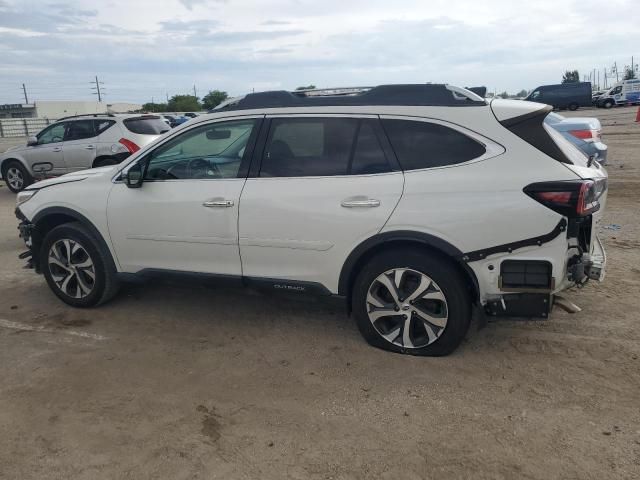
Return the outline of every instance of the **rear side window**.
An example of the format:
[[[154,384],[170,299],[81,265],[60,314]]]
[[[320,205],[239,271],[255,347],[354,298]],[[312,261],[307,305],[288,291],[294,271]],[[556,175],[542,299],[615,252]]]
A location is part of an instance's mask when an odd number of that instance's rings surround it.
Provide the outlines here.
[[[453,129],[439,124],[418,121],[383,119],[383,125],[403,170],[413,170],[454,165],[472,160],[481,156],[486,152],[486,148],[480,143],[464,134]]]
[[[93,122],[92,120],[80,120],[78,121],[72,121],[68,123],[64,139],[64,141],[69,141],[86,139],[91,138],[95,136]]]
[[[353,175],[388,172],[390,169],[375,132],[371,120],[350,118],[283,118],[272,120],[263,155],[260,174],[261,177],[289,177]]]
[[[125,119],[123,122],[126,128],[131,132],[136,134],[157,135],[164,133],[170,130],[170,128],[160,117],[154,116],[149,117],[138,117]]]
[[[104,132],[108,129],[113,125],[115,124],[115,121],[111,120],[94,120],[94,126],[96,134],[97,135],[99,135]]]

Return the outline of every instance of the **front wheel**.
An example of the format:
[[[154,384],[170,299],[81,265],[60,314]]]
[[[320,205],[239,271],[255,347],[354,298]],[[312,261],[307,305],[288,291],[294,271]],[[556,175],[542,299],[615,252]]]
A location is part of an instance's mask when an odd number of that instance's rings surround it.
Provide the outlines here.
[[[608,100],[603,103],[604,108],[609,109],[613,107],[614,106],[614,102],[610,100]]]
[[[18,193],[32,183],[33,183],[33,179],[25,167],[19,161],[10,161],[4,169],[3,167],[2,175],[8,188],[14,193]]]
[[[118,284],[115,266],[109,252],[104,249],[93,235],[79,223],[68,223],[53,228],[44,238],[40,253],[41,269],[50,288],[63,302],[76,307],[91,307],[105,302],[114,296],[118,288]]]
[[[358,276],[354,285],[352,297],[352,307],[359,330],[371,345],[390,351],[415,355],[441,356],[451,353],[462,341],[469,327],[471,315],[470,299],[466,284],[458,270],[449,262],[434,255],[416,250],[393,250],[375,256],[363,269]]]
[[[569,110],[572,111],[576,111],[579,107],[579,105],[575,103],[571,103],[568,107]]]

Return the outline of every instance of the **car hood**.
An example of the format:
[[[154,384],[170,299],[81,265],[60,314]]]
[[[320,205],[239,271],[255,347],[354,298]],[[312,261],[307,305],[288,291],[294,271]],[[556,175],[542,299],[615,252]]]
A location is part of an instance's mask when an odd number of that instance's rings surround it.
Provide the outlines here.
[[[118,165],[113,166],[108,166],[72,172],[61,176],[47,179],[37,182],[27,187],[27,190],[35,190],[55,185],[83,180],[90,177],[105,176],[110,176],[116,172]]]

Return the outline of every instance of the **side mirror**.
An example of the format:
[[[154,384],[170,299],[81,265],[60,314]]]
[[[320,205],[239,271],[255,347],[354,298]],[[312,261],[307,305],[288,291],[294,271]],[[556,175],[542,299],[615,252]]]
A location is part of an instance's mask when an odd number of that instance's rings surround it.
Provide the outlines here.
[[[27,141],[27,146],[33,146],[38,144],[38,138],[35,136],[30,136]]]
[[[141,188],[143,181],[143,167],[141,162],[136,162],[123,174],[123,178],[126,185],[130,188]]]

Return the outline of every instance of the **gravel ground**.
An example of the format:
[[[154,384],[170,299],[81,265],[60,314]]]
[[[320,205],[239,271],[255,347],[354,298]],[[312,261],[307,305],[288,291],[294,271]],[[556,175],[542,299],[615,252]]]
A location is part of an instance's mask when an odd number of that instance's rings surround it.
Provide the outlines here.
[[[567,294],[585,310],[572,316],[556,309],[547,322],[501,321],[471,331],[458,352],[446,358],[418,358],[391,354],[366,346],[349,317],[335,307],[261,295],[254,292],[162,283],[126,287],[113,302],[94,310],[71,309],[56,299],[39,276],[23,268],[16,256],[23,250],[13,214],[14,195],[0,186],[0,449],[0,479],[74,478],[269,479],[467,478],[480,479],[636,479],[640,477],[640,214],[640,124],[633,123],[635,108],[575,112],[601,117],[609,150],[610,195],[602,236],[610,259],[606,281]]]

